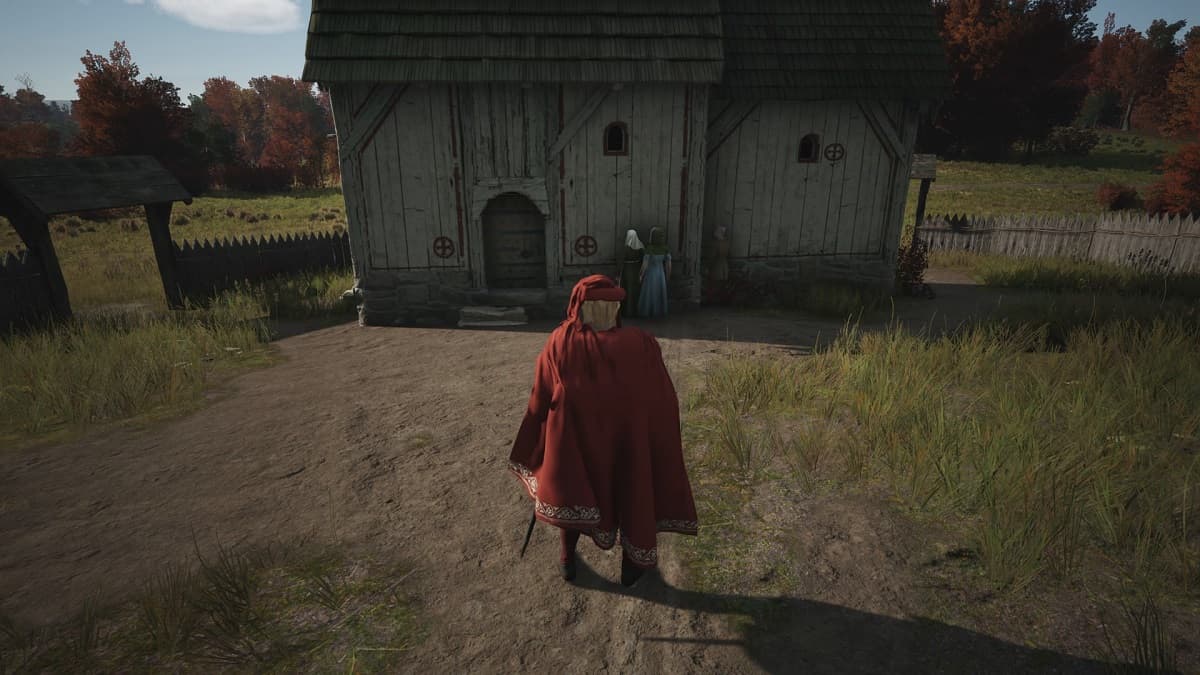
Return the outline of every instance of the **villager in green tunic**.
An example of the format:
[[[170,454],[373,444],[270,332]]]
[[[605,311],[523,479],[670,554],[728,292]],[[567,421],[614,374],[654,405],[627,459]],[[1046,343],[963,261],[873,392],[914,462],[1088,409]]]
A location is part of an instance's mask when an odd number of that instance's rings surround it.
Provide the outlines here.
[[[644,246],[635,229],[628,229],[620,271],[620,285],[626,292],[626,297],[621,310],[623,317],[636,317],[638,300],[641,285],[640,276],[643,260]]]

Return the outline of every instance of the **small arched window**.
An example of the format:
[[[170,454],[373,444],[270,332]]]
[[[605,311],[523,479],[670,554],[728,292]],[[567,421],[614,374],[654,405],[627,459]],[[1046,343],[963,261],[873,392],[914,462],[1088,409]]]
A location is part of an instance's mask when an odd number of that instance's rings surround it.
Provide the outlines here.
[[[798,154],[798,162],[805,163],[813,163],[819,161],[820,152],[821,148],[818,134],[807,134],[800,142]]]
[[[625,123],[621,122],[613,122],[607,126],[604,132],[604,155],[627,155],[629,148],[628,130]]]

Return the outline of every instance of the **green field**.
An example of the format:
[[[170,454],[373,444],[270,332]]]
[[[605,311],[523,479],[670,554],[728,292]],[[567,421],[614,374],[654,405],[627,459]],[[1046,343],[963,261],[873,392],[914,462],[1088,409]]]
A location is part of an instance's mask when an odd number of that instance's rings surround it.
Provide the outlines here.
[[[1104,182],[1113,182],[1131,185],[1142,191],[1156,180],[1163,155],[1180,147],[1185,142],[1147,136],[1135,133],[1101,132],[1102,141],[1087,157],[1037,157],[1029,163],[988,163],[953,161],[939,161],[937,179],[932,185],[926,208],[926,214],[965,214],[974,215],[1026,213],[1047,214],[1093,213],[1103,210],[1096,200],[1096,190]],[[920,181],[912,181],[906,206],[905,224],[913,223]]]

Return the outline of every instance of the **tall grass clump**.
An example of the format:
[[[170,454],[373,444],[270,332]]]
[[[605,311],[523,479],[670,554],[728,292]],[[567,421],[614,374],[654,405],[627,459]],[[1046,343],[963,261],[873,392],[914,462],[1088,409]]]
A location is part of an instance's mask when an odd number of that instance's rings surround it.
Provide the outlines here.
[[[217,369],[260,352],[268,338],[264,308],[250,296],[233,294],[218,299],[209,308],[161,315],[85,316],[47,330],[11,336],[0,340],[0,428],[15,435],[34,435],[58,428],[122,419],[159,408],[195,402]]]
[[[896,327],[877,333],[846,332],[812,358],[728,362],[712,368],[696,407],[716,412],[718,430],[735,418],[746,431],[709,434],[706,441],[739,467],[756,427],[782,429],[778,443],[807,482],[815,471],[840,470],[842,481],[881,480],[910,508],[971,523],[977,552],[987,576],[1000,587],[1018,589],[1042,575],[1065,579],[1079,571],[1082,561],[1102,555],[1135,580],[1161,579],[1183,592],[1200,586],[1200,380],[1200,327],[1177,317],[1145,323],[1112,318],[1063,327],[1056,338],[1046,324],[996,319],[967,327],[935,340]]]
[[[354,304],[344,301],[341,294],[355,285],[353,271],[324,271],[282,276],[251,284],[242,284],[239,289],[260,303],[273,319],[308,319],[318,317],[353,317],[356,312]]]

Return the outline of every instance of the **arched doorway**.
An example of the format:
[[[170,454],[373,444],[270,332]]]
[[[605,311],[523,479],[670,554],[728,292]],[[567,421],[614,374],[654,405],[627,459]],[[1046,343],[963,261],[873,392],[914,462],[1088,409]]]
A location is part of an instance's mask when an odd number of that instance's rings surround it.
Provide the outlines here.
[[[530,199],[520,193],[505,193],[490,199],[482,214],[482,225],[484,244],[484,264],[487,287],[491,289],[512,288],[544,288],[546,284],[546,253],[544,217]]]

